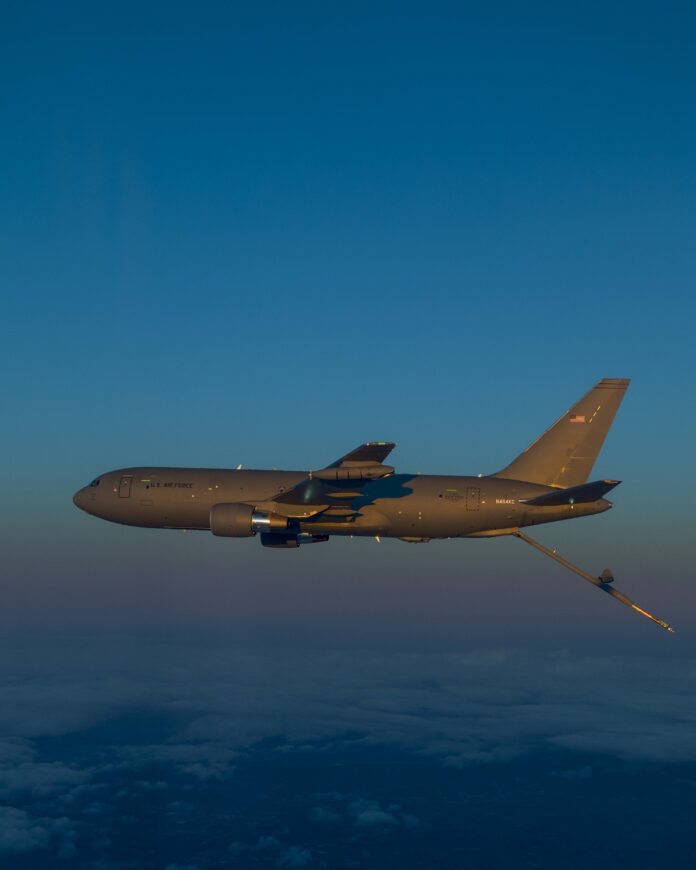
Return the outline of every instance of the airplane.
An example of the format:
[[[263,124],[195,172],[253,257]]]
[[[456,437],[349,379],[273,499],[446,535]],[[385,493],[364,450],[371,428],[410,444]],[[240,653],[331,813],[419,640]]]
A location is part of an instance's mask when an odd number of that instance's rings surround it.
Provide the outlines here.
[[[525,534],[522,528],[602,513],[613,506],[604,496],[619,484],[619,480],[587,480],[629,384],[629,379],[603,378],[508,466],[490,476],[452,476],[399,473],[384,461],[396,445],[390,441],[368,441],[327,466],[313,471],[284,471],[143,466],[119,469],[102,474],[74,495],[74,505],[89,514],[113,522],[140,527],[211,531],[213,535],[234,538],[258,536],[263,547],[286,549],[327,541],[332,536],[395,537],[407,543],[421,543],[444,538],[485,538],[509,535],[517,537],[671,633],[671,625],[647,612],[613,586],[613,575],[607,568],[597,578]]]

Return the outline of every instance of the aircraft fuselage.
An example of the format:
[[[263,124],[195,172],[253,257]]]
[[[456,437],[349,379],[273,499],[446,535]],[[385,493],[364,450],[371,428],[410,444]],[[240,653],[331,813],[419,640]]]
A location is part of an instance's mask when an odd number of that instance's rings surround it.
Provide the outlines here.
[[[551,486],[491,477],[425,475],[397,473],[387,477],[364,483],[358,492],[345,485],[344,507],[354,512],[352,519],[324,514],[314,520],[297,520],[299,532],[320,535],[374,535],[414,539],[446,538],[495,534],[515,528],[599,513],[611,508],[611,502],[603,498],[589,503],[540,507],[525,504],[524,500],[555,491]],[[98,484],[85,487],[74,496],[75,504],[87,513],[112,522],[142,527],[199,530],[210,530],[210,513],[213,505],[231,503],[260,504],[267,503],[307,478],[307,472],[192,468],[134,467],[109,472],[100,476]]]

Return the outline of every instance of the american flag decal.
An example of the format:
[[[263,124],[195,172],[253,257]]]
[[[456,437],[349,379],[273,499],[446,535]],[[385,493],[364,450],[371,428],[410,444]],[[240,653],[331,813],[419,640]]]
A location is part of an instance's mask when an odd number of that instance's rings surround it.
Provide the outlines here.
[[[586,419],[585,415],[572,415],[569,420],[570,423],[585,423]]]

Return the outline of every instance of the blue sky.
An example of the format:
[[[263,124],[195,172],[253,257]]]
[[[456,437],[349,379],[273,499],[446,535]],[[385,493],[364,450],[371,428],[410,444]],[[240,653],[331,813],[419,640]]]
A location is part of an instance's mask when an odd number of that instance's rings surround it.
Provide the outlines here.
[[[148,609],[139,592],[154,582],[152,622],[176,600],[175,621],[186,623],[205,589],[202,623],[218,619],[216,578],[230,567],[247,603],[256,597],[256,577],[274,578],[277,567],[260,548],[105,527],[73,511],[70,493],[102,470],[138,463],[303,468],[324,464],[365,439],[395,439],[398,469],[476,474],[502,467],[600,376],[633,377],[633,385],[595,472],[624,480],[611,515],[541,534],[591,563],[607,562],[658,610],[695,602],[688,584],[689,460],[693,429],[694,202],[693,13],[687,6],[486,6],[385,3],[331,7],[315,4],[90,7],[16,4],[6,10],[3,32],[0,248],[3,264],[2,373],[8,413],[2,437],[12,498],[3,504],[13,586],[7,618],[16,625],[109,620],[100,602],[122,598],[119,628],[139,623]],[[439,637],[451,600],[487,599],[490,616],[500,595],[470,584],[475,576],[526,575],[535,613],[546,589],[533,590],[537,567],[555,579],[554,569],[508,543],[433,545],[424,554],[391,542],[378,557],[366,541],[351,549],[346,576],[366,577],[380,614],[389,613],[396,589],[413,588],[412,621],[428,598],[435,609],[423,642]],[[304,552],[288,567],[306,611],[324,625],[335,593],[313,589],[336,555]],[[419,585],[419,578],[461,575],[437,594]],[[576,602],[585,618],[605,612],[583,588]],[[275,593],[252,604],[261,623],[278,605]],[[234,594],[225,618],[245,609]]]
[[[693,867],[693,848],[685,839],[696,756],[692,683],[696,618],[692,547],[696,185],[695,14],[690,4],[233,3],[67,4],[5,3],[0,30],[0,338],[4,471],[0,684],[7,702],[0,713],[0,857],[18,868],[204,870],[208,867],[472,866],[619,867],[669,858],[670,867]],[[114,526],[77,512],[71,494],[103,470],[139,464],[308,468],[324,465],[365,440],[395,439],[394,464],[406,472],[487,473],[504,466],[601,376],[633,379],[594,474],[623,480],[609,514],[539,530],[539,538],[594,572],[611,566],[621,589],[678,628],[670,637],[516,541],[448,541],[413,547],[397,541],[339,540],[293,552],[267,552],[255,542]],[[606,841],[606,816],[619,836]]]

